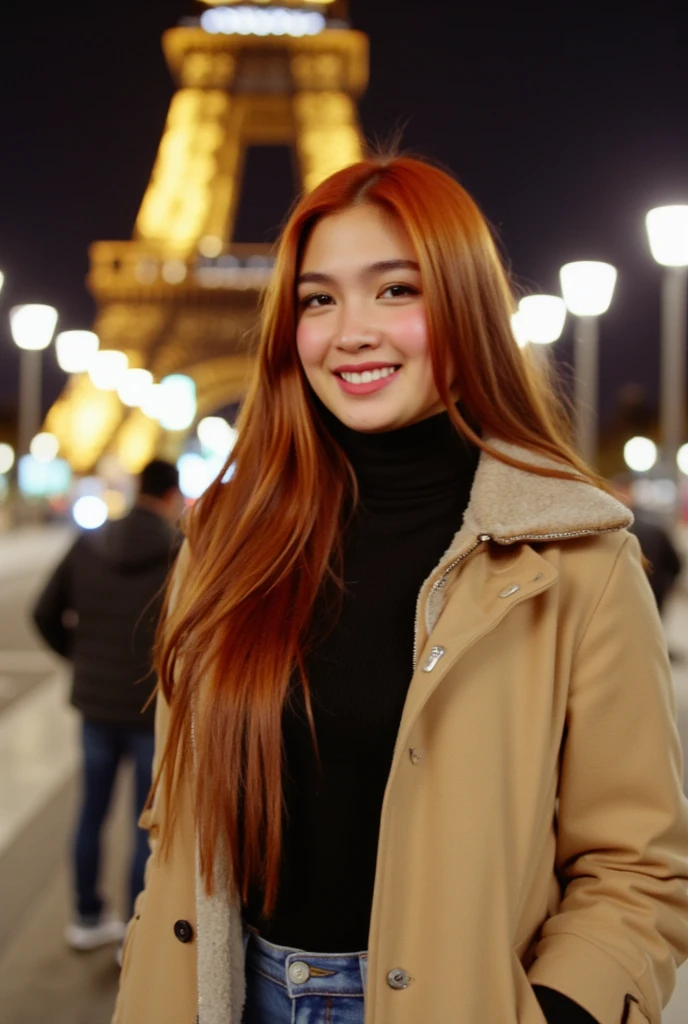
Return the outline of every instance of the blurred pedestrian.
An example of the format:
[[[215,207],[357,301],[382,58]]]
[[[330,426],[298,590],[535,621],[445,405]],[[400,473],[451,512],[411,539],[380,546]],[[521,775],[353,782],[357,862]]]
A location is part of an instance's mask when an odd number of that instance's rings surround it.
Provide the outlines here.
[[[178,522],[183,506],[176,466],[161,460],[153,460],[141,472],[136,504],[126,517],[80,535],[52,575],[34,607],[34,623],[49,646],[73,664],[72,704],[80,711],[83,754],[83,791],[73,848],[75,899],[74,916],[64,932],[67,943],[77,950],[88,950],[123,939],[124,925],[107,907],[100,891],[101,836],[119,766],[126,757],[134,762],[134,846],[128,890],[130,911],[136,896],[143,888],[147,845],[143,833],[136,828],[151,782],[154,708],[148,701],[155,686],[152,653],[165,582],[179,542]]]
[[[665,603],[682,572],[682,561],[667,527],[660,516],[636,503],[633,481],[630,475],[620,474],[613,478],[612,485],[615,495],[630,508],[634,516],[634,522],[628,529],[637,536],[644,555],[649,563],[649,581],[661,615],[663,611]]]
[[[285,228],[264,309],[260,349],[229,465],[193,508],[159,636],[155,782],[143,820],[153,839],[146,880],[125,940],[115,1024],[300,1024],[309,1020],[334,1024],[605,1024],[658,1022],[688,948],[688,808],[682,793],[670,674],[661,628],[627,510],[571,449],[555,393],[516,344],[510,325],[515,300],[488,226],[473,200],[449,175],[416,159],[394,158],[355,163],[324,181],[300,201]]]

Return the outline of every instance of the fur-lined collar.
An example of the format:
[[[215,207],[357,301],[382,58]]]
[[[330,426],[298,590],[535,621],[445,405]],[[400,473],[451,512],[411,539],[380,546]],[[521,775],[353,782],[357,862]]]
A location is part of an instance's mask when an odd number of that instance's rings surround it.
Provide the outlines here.
[[[596,534],[621,530],[633,524],[633,516],[627,507],[600,489],[587,483],[541,475],[516,468],[483,451],[479,462],[463,524],[439,564],[424,585],[419,600],[419,606],[425,594],[425,622],[427,634],[431,633],[441,614],[446,598],[445,584],[449,575],[465,555],[485,541],[506,545],[529,541],[563,541]],[[561,468],[561,464],[523,448],[491,438],[487,441],[494,449],[528,465]]]
[[[590,484],[530,473],[506,464],[484,452],[480,459],[462,529],[456,539],[467,531],[474,536],[487,535],[496,542],[506,544],[532,539],[561,539],[622,529],[632,524],[633,516],[627,507],[605,492]],[[563,468],[552,459],[534,454],[529,450],[491,438],[488,443],[498,451],[526,464],[551,468]]]

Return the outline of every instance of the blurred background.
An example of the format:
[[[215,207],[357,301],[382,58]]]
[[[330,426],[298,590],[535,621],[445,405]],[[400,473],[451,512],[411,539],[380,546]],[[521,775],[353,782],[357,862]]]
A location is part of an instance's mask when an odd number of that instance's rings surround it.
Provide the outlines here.
[[[118,971],[110,948],[82,958],[64,949],[61,932],[68,912],[67,844],[76,795],[78,756],[73,712],[65,706],[66,664],[42,649],[29,622],[29,609],[47,575],[78,534],[125,515],[135,500],[135,475],[155,456],[177,464],[186,502],[195,501],[223,467],[236,437],[234,426],[252,364],[259,297],[272,272],[272,244],[297,193],[360,156],[365,142],[427,154],[453,172],[480,204],[497,233],[521,300],[514,312],[514,341],[556,371],[571,406],[579,449],[684,557],[688,546],[687,296],[688,237],[687,10],[680,2],[620,10],[617,5],[571,6],[532,2],[503,9],[435,0],[250,0],[223,3],[174,0],[37,2],[4,11],[0,50],[0,544],[0,993],[13,1024],[97,1024],[109,1020]],[[688,744],[688,593],[679,576],[663,606],[684,743]],[[126,774],[119,788],[107,847],[114,905],[126,845]],[[688,1016],[688,978],[685,973],[665,1021],[675,1024]]]

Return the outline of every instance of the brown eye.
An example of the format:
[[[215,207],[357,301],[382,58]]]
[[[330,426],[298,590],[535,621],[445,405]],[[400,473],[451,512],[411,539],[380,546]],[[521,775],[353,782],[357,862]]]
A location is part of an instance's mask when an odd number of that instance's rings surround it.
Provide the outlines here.
[[[410,296],[419,294],[418,289],[408,285],[399,284],[395,284],[386,287],[381,294],[381,297],[386,298],[394,298]]]
[[[318,308],[330,304],[334,301],[331,296],[325,293],[317,293],[305,297],[299,301],[302,309],[313,308]]]

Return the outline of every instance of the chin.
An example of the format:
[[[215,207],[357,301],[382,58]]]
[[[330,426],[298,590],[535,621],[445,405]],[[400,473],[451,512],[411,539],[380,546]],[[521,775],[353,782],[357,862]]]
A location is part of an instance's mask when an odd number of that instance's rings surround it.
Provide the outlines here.
[[[380,433],[396,429],[405,425],[408,421],[403,417],[398,417],[387,415],[374,416],[370,415],[366,416],[351,414],[351,415],[339,417],[346,425],[353,429],[363,433]]]

